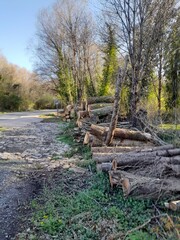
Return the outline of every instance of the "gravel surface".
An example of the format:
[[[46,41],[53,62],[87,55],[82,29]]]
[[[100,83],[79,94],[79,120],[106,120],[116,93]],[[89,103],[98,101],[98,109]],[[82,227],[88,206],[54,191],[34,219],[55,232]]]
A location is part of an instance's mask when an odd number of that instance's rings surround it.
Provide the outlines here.
[[[29,174],[40,171],[50,171],[60,165],[63,154],[68,151],[69,147],[67,145],[57,141],[57,136],[63,132],[63,125],[56,123],[41,123],[37,122],[20,128],[15,128],[4,132],[0,132],[0,240],[12,239],[15,234],[23,229],[22,218],[28,209],[28,203],[40,188],[40,183],[35,179],[29,179]],[[23,206],[23,212],[21,211]]]

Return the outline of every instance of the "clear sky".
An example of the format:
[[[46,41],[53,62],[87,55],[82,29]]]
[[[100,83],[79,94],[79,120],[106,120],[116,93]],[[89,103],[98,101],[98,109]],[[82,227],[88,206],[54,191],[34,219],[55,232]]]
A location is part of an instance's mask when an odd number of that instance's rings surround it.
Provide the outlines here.
[[[0,0],[0,51],[7,59],[11,63],[19,65],[20,67],[24,67],[28,69],[28,70],[32,70],[33,62],[32,56],[30,50],[27,49],[35,35],[36,29],[36,21],[39,10],[45,7],[51,6],[56,0]],[[89,0],[91,4],[91,7],[96,5],[96,0]]]
[[[47,7],[51,5],[56,1],[52,0],[0,0],[0,52],[6,57],[9,62],[19,65],[20,67],[24,67],[28,69],[28,70],[32,70],[32,57],[29,50],[26,49],[33,38],[35,34],[36,28],[36,20],[38,13],[41,8]]]

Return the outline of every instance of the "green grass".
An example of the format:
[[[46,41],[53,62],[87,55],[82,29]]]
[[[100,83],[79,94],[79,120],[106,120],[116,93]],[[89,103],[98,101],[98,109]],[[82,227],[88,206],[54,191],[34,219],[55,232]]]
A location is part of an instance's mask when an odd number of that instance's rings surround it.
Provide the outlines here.
[[[7,128],[1,127],[0,128],[0,132],[7,130],[5,129]]]
[[[178,147],[180,147],[180,124],[176,125],[172,124],[163,124],[159,125],[160,132],[159,130],[158,136],[162,139],[162,140],[166,142],[174,145]]]
[[[48,114],[44,114],[40,115],[40,118],[53,118],[57,116],[57,114],[55,113],[52,113]]]
[[[73,136],[72,135],[73,129],[75,126],[76,125],[72,122],[68,123],[64,123],[64,131],[62,135],[58,137],[58,140],[64,143],[69,145],[71,148],[71,150],[70,150],[64,154],[64,156],[70,158],[74,156],[75,155],[79,155],[85,160],[90,160],[91,158],[91,154],[90,147],[86,146],[82,146],[82,144],[77,143]]]
[[[33,201],[34,214],[33,223],[38,231],[41,235],[46,234],[57,237],[54,239],[74,239],[73,236],[76,235],[78,239],[101,239],[105,233],[110,234],[121,231],[125,232],[128,230],[138,226],[148,219],[149,219],[152,214],[151,205],[151,201],[135,200],[131,198],[125,199],[119,189],[112,195],[107,177],[105,174],[95,174],[90,183],[91,187],[87,189],[79,189],[70,195],[63,191],[63,186],[59,186],[52,190],[45,188],[42,198],[37,201]],[[155,239],[152,234],[141,232],[141,235],[145,234],[146,237],[152,237],[148,239]],[[130,239],[137,239],[130,236]],[[107,229],[103,229],[103,225]]]
[[[118,188],[113,190],[110,188],[108,175],[106,174],[93,172],[89,175],[77,174],[67,170],[64,170],[58,173],[58,178],[55,182],[55,185],[50,182],[47,187],[45,187],[41,196],[37,199],[33,200],[31,205],[34,213],[31,220],[32,224],[32,229],[25,238],[23,234],[21,239],[34,240],[44,239],[69,240],[77,239],[84,240],[91,240],[108,239],[104,237],[113,234],[120,234],[122,240],[128,231],[141,225],[155,215],[154,202],[150,200],[139,200],[131,198],[124,198],[122,190]],[[64,133],[58,139],[58,140],[70,145],[72,149],[69,155],[78,154],[85,159],[78,163],[83,167],[87,167],[91,166],[96,167],[90,157],[90,149],[87,148],[75,142],[72,136],[72,131],[74,127],[74,123],[64,123]],[[154,226],[148,225],[138,231],[134,231],[128,235],[127,234],[126,240],[144,240],[167,239],[176,239],[174,233],[171,236],[167,234],[168,238],[161,238],[162,227],[154,222]],[[155,204],[158,207],[163,208],[163,201]]]
[[[167,130],[178,130],[179,132],[180,128],[180,124],[174,125],[176,124],[172,124],[166,123],[168,124],[163,124],[159,125],[160,129]]]

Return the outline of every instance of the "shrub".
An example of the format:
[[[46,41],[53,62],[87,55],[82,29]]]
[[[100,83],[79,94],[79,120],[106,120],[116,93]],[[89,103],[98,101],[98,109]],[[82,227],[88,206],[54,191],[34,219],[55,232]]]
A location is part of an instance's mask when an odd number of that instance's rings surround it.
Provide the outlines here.
[[[48,95],[44,95],[41,97],[35,102],[34,107],[36,109],[53,109],[55,108],[54,103],[52,96]]]

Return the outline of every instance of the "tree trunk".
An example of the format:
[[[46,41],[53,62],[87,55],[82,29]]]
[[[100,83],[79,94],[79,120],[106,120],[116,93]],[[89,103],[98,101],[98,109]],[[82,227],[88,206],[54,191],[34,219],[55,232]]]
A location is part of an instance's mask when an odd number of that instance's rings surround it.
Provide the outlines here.
[[[109,128],[109,131],[106,138],[106,145],[108,145],[112,142],[114,130],[116,127],[118,118],[119,108],[120,100],[120,96],[122,88],[122,85],[126,77],[127,68],[128,62],[128,57],[126,57],[125,62],[124,68],[121,74],[121,69],[119,69],[116,82],[115,97],[114,103],[114,107],[112,116],[111,121]]]

